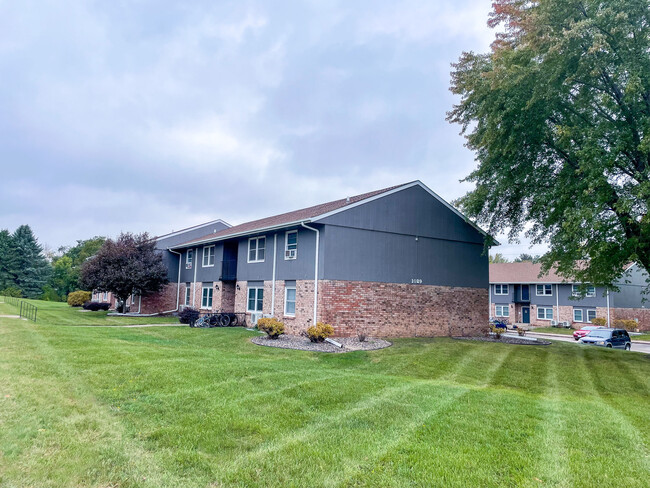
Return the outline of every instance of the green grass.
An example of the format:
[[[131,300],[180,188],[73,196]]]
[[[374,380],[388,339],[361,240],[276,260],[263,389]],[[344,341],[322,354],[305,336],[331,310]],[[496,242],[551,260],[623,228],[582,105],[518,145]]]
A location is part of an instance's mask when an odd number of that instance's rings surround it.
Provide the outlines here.
[[[51,325],[132,325],[162,323],[178,323],[178,319],[174,317],[110,317],[106,315],[110,312],[103,311],[91,312],[85,311],[80,307],[69,307],[67,303],[43,301],[39,300],[23,300],[35,305],[38,309],[36,322]],[[0,314],[18,314],[19,307],[6,303],[0,303]]]
[[[556,343],[550,346],[517,346],[446,339],[402,339],[386,350],[335,355],[258,347],[248,341],[255,334],[241,329],[199,329],[168,327],[135,329],[67,327],[0,318],[0,487],[8,487],[394,487],[645,487],[650,476],[650,355]]]
[[[564,335],[572,335],[575,329],[571,329],[548,327],[537,327],[531,330],[535,332],[548,333],[552,333]],[[646,340],[646,341],[650,340],[650,334],[646,333],[638,335],[630,335],[632,341],[639,340]]]

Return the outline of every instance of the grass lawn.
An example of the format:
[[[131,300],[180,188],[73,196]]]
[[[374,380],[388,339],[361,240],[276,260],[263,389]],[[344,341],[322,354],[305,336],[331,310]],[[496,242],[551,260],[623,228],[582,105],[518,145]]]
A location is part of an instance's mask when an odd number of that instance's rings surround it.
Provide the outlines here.
[[[80,307],[69,307],[67,303],[36,300],[24,300],[37,306],[38,310],[37,315],[37,322],[50,325],[127,325],[162,323],[178,323],[178,319],[174,317],[111,317],[107,316],[108,312],[104,311],[91,312],[85,311]],[[0,314],[18,314],[19,307],[5,303],[0,303]]]
[[[650,474],[650,355],[556,343],[546,347],[508,345],[443,339],[404,339],[385,350],[336,355],[258,347],[248,341],[255,334],[242,329],[144,328],[140,329],[55,327],[43,320],[36,324],[0,317],[0,487],[20,487],[400,487],[646,487]]]
[[[548,333],[552,333],[566,335],[572,335],[575,329],[571,329],[548,327],[537,327],[530,330],[534,332]],[[650,341],[650,334],[648,333],[637,335],[630,335],[632,341],[639,340]]]

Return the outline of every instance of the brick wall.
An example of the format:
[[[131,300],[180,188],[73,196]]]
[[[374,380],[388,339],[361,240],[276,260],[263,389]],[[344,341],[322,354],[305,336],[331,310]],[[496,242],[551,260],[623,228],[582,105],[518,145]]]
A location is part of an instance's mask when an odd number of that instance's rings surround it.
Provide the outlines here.
[[[639,331],[650,331],[650,309],[642,308],[612,308],[610,311],[610,318],[612,322],[611,326],[614,326],[613,321],[618,319],[623,320],[630,320],[638,319]]]
[[[140,313],[144,314],[159,313],[165,311],[176,309],[177,291],[177,283],[168,283],[161,292],[142,298]],[[136,309],[130,311],[137,312],[137,304]]]
[[[235,296],[236,288],[234,282],[219,282],[220,288],[222,289],[221,298],[220,310],[224,312],[235,312]]]

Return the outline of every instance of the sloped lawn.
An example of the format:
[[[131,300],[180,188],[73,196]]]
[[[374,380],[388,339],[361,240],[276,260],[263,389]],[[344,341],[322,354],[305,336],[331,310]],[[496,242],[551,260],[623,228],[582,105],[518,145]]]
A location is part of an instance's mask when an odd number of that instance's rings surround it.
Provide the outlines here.
[[[517,346],[446,339],[396,339],[394,346],[384,350],[333,355],[259,347],[248,341],[255,334],[241,329],[198,329],[167,327],[138,329],[59,327],[0,318],[0,487],[219,487],[242,486],[279,487],[361,486],[368,487],[518,487],[646,487],[650,474],[650,395],[650,355],[557,343],[546,347]]]

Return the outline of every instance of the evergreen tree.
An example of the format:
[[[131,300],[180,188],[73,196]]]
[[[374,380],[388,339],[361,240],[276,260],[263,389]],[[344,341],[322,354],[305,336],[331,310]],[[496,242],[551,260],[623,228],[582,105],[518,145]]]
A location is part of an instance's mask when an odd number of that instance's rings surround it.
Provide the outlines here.
[[[0,290],[4,290],[15,285],[18,268],[18,263],[16,249],[11,235],[8,230],[0,230]]]
[[[43,254],[43,249],[38,243],[31,229],[28,225],[22,225],[16,229],[12,236],[13,243],[17,256],[17,267],[15,283],[17,287],[21,289],[24,296],[28,298],[37,298],[42,294],[43,288],[46,284],[50,274],[51,268]]]

